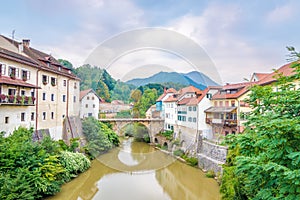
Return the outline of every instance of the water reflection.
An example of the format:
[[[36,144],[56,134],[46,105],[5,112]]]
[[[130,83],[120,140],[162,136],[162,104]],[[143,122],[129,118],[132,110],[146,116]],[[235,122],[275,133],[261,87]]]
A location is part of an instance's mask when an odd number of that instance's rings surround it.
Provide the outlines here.
[[[62,191],[55,196],[47,199],[55,200],[59,199],[66,200],[79,200],[77,199],[89,200],[93,199],[116,200],[120,199],[125,200],[154,200],[158,199],[167,200],[192,200],[197,199],[211,200],[220,199],[219,192],[219,188],[217,184],[213,179],[209,179],[205,177],[201,170],[188,166],[180,162],[174,160],[170,157],[144,143],[137,143],[129,141],[123,141],[122,148],[115,149],[92,162],[92,166],[89,170],[70,182],[66,184],[62,187]]]

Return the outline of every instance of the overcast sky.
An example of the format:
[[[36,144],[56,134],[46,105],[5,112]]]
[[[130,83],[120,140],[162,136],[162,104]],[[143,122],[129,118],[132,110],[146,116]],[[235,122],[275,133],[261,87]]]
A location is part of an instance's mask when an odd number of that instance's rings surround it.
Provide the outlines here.
[[[15,32],[15,39],[20,40],[24,38],[31,38],[31,46],[38,49],[51,54],[57,58],[67,59],[76,67],[82,65],[93,51],[104,42],[125,32],[146,27],[157,27],[181,34],[198,44],[210,58],[221,78],[222,82],[238,82],[250,77],[253,72],[270,72],[286,63],[287,53],[286,46],[294,46],[300,50],[300,27],[299,23],[300,15],[300,0],[280,0],[267,1],[255,0],[251,1],[235,0],[207,0],[84,0],[27,0],[22,1],[14,0],[1,1],[0,14],[0,33],[11,38],[13,29]],[[163,65],[170,69],[174,66],[174,71],[182,72],[186,71],[183,62],[172,62],[166,62],[166,60],[177,61],[174,57],[178,52],[164,51],[163,53],[153,52],[148,57],[157,56],[150,62],[140,62],[143,56],[148,56],[149,52],[148,48],[143,55],[139,52],[128,56],[122,55],[120,59],[116,61],[118,66],[133,65],[146,66],[150,64]]]

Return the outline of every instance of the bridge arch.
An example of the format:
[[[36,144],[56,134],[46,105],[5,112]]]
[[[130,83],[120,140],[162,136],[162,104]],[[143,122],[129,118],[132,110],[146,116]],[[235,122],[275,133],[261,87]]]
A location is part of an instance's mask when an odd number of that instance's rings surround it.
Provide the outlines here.
[[[156,134],[163,130],[164,126],[164,121],[163,119],[135,118],[106,118],[102,119],[99,119],[100,122],[109,122],[112,124],[114,132],[115,131],[120,137],[121,135],[121,129],[126,125],[136,122],[144,125],[148,130],[149,135],[151,144],[152,143],[154,143],[154,138]]]

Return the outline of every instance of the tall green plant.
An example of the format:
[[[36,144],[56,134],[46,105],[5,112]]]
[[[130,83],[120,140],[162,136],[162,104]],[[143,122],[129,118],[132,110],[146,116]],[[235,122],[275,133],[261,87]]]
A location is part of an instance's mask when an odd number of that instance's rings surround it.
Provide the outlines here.
[[[300,80],[300,65],[298,60],[290,65],[294,68],[295,74],[287,78],[281,74],[276,75],[277,81],[274,85],[268,86],[256,86],[252,88],[249,103],[253,108],[253,112],[249,115],[244,134],[226,137],[226,141],[229,146],[229,151],[227,163],[224,167],[224,173],[222,181],[221,191],[223,194],[223,199],[300,199],[300,101],[300,91],[294,83]]]

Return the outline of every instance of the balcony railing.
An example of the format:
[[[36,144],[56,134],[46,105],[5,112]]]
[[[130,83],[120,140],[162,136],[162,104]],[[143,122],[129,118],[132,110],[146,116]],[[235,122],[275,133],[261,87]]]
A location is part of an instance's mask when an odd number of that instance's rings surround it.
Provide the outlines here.
[[[0,94],[0,105],[19,105],[30,106],[35,105],[35,97],[29,96],[10,95],[8,95]]]
[[[213,124],[217,124],[225,126],[236,126],[237,124],[237,120],[235,119],[222,119],[210,118],[206,118],[206,123],[211,125]]]

